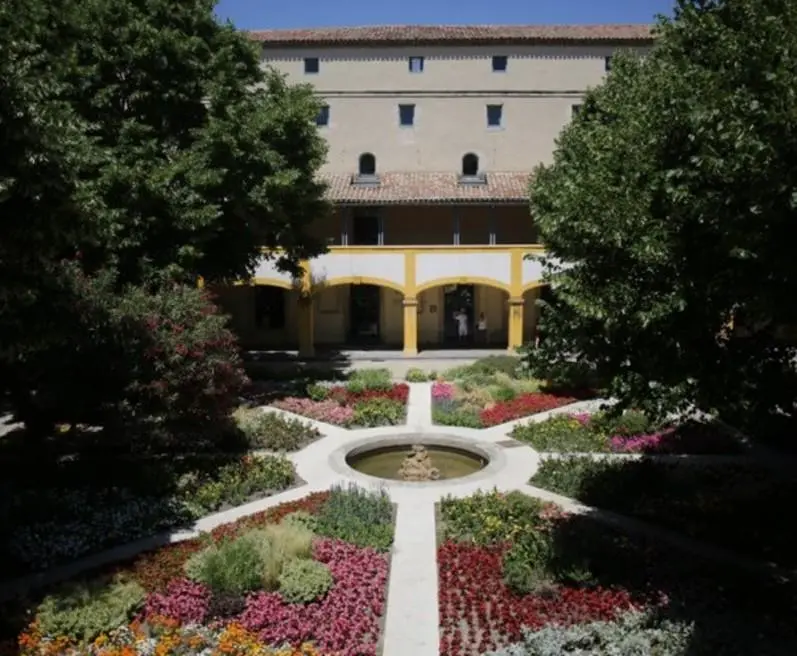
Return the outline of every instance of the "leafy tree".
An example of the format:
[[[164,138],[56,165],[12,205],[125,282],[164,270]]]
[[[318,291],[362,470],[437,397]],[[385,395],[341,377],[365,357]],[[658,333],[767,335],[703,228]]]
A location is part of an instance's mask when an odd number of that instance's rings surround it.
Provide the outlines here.
[[[108,205],[112,239],[86,256],[101,262],[113,262],[120,272],[120,283],[138,280],[150,270],[169,269],[214,280],[248,277],[262,255],[261,246],[284,249],[278,264],[295,271],[299,259],[321,253],[323,246],[307,234],[306,227],[328,210],[316,172],[325,159],[325,146],[313,122],[319,108],[309,86],[291,86],[276,72],[262,70],[258,50],[246,35],[216,21],[212,0],[189,0],[177,3],[167,0],[80,0],[69,38],[68,98],[77,111],[92,127],[90,132],[111,155],[114,165],[105,167],[96,183],[96,194]],[[64,58],[63,48],[52,49],[52,58]]]
[[[625,406],[639,405],[658,415],[693,403],[749,425],[767,417],[792,413],[797,385],[793,363],[796,350],[780,338],[781,326],[797,324],[797,258],[792,254],[797,231],[797,75],[797,4],[788,0],[680,1],[673,20],[661,19],[655,45],[646,57],[619,56],[604,84],[588,93],[582,112],[560,136],[553,165],[539,169],[531,187],[531,206],[547,250],[546,275],[554,288],[553,301],[542,308],[543,345],[529,355],[532,369],[563,377],[588,364]]]
[[[326,149],[313,123],[318,107],[309,86],[293,86],[274,71],[263,71],[256,47],[245,35],[216,21],[210,0],[189,0],[177,3],[160,0],[88,0],[47,3],[40,0],[7,0],[0,8],[0,136],[5,161],[0,166],[0,274],[0,379],[0,386],[11,389],[15,408],[44,435],[52,421],[110,417],[123,400],[138,412],[145,406],[131,397],[132,379],[167,384],[171,410],[149,402],[147,409],[164,413],[163,426],[179,415],[190,420],[218,382],[217,370],[202,370],[178,348],[171,361],[173,386],[165,370],[142,372],[146,341],[138,332],[148,313],[192,316],[190,328],[203,333],[193,341],[224,344],[213,357],[232,364],[227,399],[237,390],[239,365],[222,320],[196,320],[197,300],[184,290],[201,276],[211,282],[250,276],[263,248],[280,249],[277,265],[296,274],[300,260],[320,253],[324,248],[305,228],[329,210],[316,175]],[[70,383],[79,371],[96,381],[93,389]],[[73,399],[72,410],[58,400]],[[82,390],[79,400],[69,391]]]

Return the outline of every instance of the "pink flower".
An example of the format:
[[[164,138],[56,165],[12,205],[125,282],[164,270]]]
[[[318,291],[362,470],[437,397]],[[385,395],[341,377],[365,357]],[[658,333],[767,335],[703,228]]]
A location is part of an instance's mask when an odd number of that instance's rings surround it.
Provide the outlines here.
[[[145,608],[145,616],[159,615],[171,618],[186,623],[199,623],[203,621],[209,607],[210,594],[207,588],[201,584],[185,579],[174,579],[168,585],[165,593],[153,593],[147,598]]]
[[[452,400],[454,393],[454,386],[450,383],[439,381],[435,381],[432,386],[432,397],[434,401],[443,401]]]

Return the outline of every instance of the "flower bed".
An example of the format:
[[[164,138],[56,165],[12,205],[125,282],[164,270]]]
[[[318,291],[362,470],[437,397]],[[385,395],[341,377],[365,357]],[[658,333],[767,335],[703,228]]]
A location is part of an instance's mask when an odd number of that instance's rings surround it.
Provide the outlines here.
[[[438,550],[441,639],[440,653],[444,656],[475,656],[520,640],[525,628],[539,628],[551,623],[567,625],[586,621],[612,619],[618,610],[632,608],[632,598],[626,591],[606,589],[599,586],[585,588],[563,585],[543,585],[546,565],[542,545],[559,515],[554,507],[515,492],[507,496],[495,492],[477,494],[465,499],[445,498],[440,505],[444,541]],[[508,561],[514,549],[539,537],[541,543],[536,555],[528,549],[517,562],[529,564],[529,584],[536,569],[540,586],[533,593],[511,577]]]
[[[585,516],[567,516],[553,506],[516,492],[505,494],[491,492],[460,499],[444,498],[439,507],[441,545],[438,549],[441,656],[538,656],[542,654],[577,653],[587,655],[638,653],[684,656],[688,653],[718,653],[742,656],[750,653],[787,654],[794,648],[795,632],[791,611],[795,596],[793,587],[774,584],[767,577],[755,578],[673,550],[640,536],[632,537]]]
[[[354,489],[334,489],[329,493],[318,493],[216,529],[205,538],[172,545],[141,556],[88,582],[54,590],[39,605],[35,620],[18,639],[20,653],[26,656],[84,655],[105,656],[196,653],[271,656],[375,656],[385,602],[389,549],[393,522],[393,508],[386,495]],[[119,612],[128,619],[119,622]]]
[[[573,403],[578,399],[571,396],[533,391],[522,391],[539,386],[538,381],[513,381],[506,376],[503,384],[486,384],[471,380],[458,382],[435,381],[432,388],[433,421],[439,424],[463,426],[477,428],[490,427]]]
[[[390,372],[386,370],[364,370],[353,374],[345,385],[333,385],[315,384],[308,386],[306,397],[292,396],[276,401],[274,407],[319,421],[336,425],[354,428],[402,424],[405,420],[409,386],[404,383],[394,384],[390,378]]]
[[[603,413],[566,415],[553,417],[543,422],[537,422],[515,427],[511,435],[517,440],[529,443],[538,451],[567,453],[590,452],[684,454],[707,454],[738,453],[742,450],[740,444],[724,430],[714,424],[691,421],[675,426],[671,425],[660,427],[654,426],[642,412],[627,411],[613,419]]]
[[[647,460],[637,461],[614,461],[575,456],[571,458],[543,461],[530,482],[534,485],[580,500],[589,505],[631,515],[744,554],[789,566],[797,564],[792,541],[783,529],[782,518],[790,513],[797,495],[797,477],[791,471],[769,467],[752,462],[747,465],[702,465],[695,463],[666,463]]]
[[[15,471],[13,479],[7,479],[0,500],[0,518],[10,537],[3,543],[0,573],[7,577],[40,570],[163,530],[187,525],[203,516],[287,489],[296,479],[291,461],[279,456],[193,456],[185,458],[69,461],[47,465],[43,464],[27,478],[25,470]]]
[[[320,437],[321,433],[309,423],[294,419],[286,418],[273,411],[267,411],[261,408],[240,407],[235,412],[233,416],[237,427],[244,439],[248,448],[291,452],[300,450]]]

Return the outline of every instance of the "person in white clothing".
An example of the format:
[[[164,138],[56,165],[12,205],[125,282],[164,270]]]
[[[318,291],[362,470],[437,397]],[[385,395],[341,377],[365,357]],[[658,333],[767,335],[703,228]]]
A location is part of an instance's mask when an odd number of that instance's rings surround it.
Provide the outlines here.
[[[462,342],[466,340],[468,336],[468,318],[467,314],[464,309],[460,309],[459,312],[455,313],[454,318],[457,324],[457,329],[459,341]]]
[[[477,340],[479,344],[487,345],[487,323],[486,318],[484,312],[480,313],[476,328]]]

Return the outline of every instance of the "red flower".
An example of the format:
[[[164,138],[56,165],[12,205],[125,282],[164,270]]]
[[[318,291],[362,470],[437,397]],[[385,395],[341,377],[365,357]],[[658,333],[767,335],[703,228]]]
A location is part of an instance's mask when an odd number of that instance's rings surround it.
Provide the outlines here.
[[[500,402],[489,408],[481,411],[480,416],[481,421],[484,426],[492,426],[500,424],[530,415],[542,412],[573,403],[576,399],[569,396],[558,396],[553,394],[537,393],[524,393],[509,401]]]

